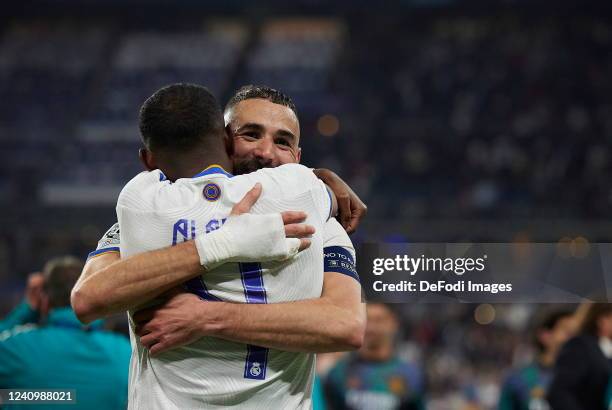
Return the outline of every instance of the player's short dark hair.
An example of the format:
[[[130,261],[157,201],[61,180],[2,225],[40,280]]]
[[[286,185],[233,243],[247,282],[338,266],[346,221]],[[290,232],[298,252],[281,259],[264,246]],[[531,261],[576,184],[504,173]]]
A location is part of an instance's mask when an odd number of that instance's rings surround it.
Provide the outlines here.
[[[209,138],[223,135],[224,129],[223,114],[216,98],[207,88],[195,84],[179,83],[166,86],[157,91],[145,101],[140,110],[139,125],[143,143],[150,151],[167,150],[182,152],[190,150]]]
[[[250,99],[264,99],[276,104],[285,106],[291,109],[297,117],[297,110],[295,105],[291,98],[286,94],[273,88],[263,85],[245,85],[236,91],[234,95],[229,100],[225,107],[226,112],[242,101]]]
[[[542,352],[545,350],[545,346],[541,342],[539,336],[539,331],[546,331],[553,330],[561,320],[573,316],[573,311],[566,309],[558,309],[545,312],[545,313],[540,316],[538,321],[535,323],[533,335],[533,341],[538,351]]]
[[[83,262],[77,258],[72,256],[64,256],[49,260],[45,265],[43,269],[44,283],[44,290],[48,297],[50,307],[63,307],[70,306],[70,296],[72,288],[78,279],[83,268]]]

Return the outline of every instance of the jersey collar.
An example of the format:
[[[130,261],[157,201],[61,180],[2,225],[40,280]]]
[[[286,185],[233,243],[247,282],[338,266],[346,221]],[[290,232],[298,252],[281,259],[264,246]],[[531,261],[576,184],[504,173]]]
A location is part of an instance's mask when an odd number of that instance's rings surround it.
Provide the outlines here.
[[[234,176],[233,175],[224,170],[222,167],[216,164],[213,164],[208,167],[199,173],[193,176],[192,178],[196,178],[207,175],[215,174],[219,174],[224,175],[230,178]]]

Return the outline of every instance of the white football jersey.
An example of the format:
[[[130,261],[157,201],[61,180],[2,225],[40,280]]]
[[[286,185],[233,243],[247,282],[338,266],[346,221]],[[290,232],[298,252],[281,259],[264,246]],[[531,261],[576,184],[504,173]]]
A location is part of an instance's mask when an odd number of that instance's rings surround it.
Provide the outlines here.
[[[316,228],[311,247],[289,261],[258,263],[226,264],[186,283],[187,289],[208,301],[220,300],[243,303],[277,303],[319,297],[322,289],[323,275],[323,228],[329,217],[331,201],[326,187],[309,169],[297,164],[289,164],[273,169],[263,169],[250,174],[232,177],[218,167],[212,167],[190,179],[180,179],[173,183],[167,181],[160,171],[145,172],[138,175],[125,186],[118,199],[117,214],[119,223],[121,256],[125,257],[176,244],[220,227],[234,206],[257,181],[263,186],[262,195],[252,209],[253,213],[267,213],[301,209],[309,215],[306,222]],[[133,348],[130,372],[129,407],[135,409],[181,409],[227,407],[255,409],[286,408],[310,408],[315,354],[280,351],[208,337],[151,358],[130,329]]]

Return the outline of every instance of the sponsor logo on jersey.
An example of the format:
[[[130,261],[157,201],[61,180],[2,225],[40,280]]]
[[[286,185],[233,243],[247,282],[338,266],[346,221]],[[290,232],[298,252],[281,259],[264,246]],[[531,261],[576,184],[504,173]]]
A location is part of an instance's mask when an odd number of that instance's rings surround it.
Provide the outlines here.
[[[118,246],[120,243],[120,231],[119,224],[115,223],[102,237],[98,243],[97,249],[101,249],[106,248],[113,246]]]
[[[216,201],[218,200],[221,194],[221,192],[220,188],[217,184],[213,183],[207,183],[203,189],[203,195],[206,200],[211,202]]]

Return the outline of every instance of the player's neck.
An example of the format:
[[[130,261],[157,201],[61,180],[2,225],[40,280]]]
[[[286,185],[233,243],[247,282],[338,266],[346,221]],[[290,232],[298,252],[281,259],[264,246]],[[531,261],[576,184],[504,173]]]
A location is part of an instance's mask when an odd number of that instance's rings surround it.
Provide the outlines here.
[[[203,170],[213,165],[218,165],[226,171],[232,173],[233,169],[232,163],[226,152],[219,152],[218,153],[200,154],[187,154],[178,158],[174,158],[170,161],[160,161],[160,168],[169,180],[173,181],[182,178],[190,178],[199,173]]]

